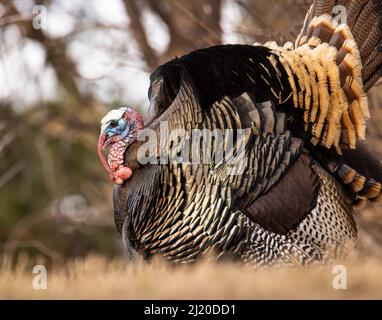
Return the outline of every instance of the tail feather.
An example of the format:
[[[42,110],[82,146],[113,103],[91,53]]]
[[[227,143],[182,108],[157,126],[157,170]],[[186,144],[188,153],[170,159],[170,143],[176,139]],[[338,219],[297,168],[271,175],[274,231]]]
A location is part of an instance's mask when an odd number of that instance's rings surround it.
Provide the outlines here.
[[[319,16],[325,14],[330,14],[333,8],[336,4],[336,1],[334,0],[318,0],[320,1],[315,1],[314,14],[315,16]]]
[[[356,23],[356,21],[365,5],[370,1],[368,0],[351,0],[347,7],[347,23],[351,29]]]
[[[356,150],[344,150],[342,155],[335,154],[330,150],[317,150],[314,155],[317,160],[340,181],[351,195],[353,200],[353,205],[360,208],[368,200],[374,202],[382,199],[382,164],[378,159],[378,155],[373,152],[364,144],[360,144]]]
[[[329,42],[329,30],[327,25],[321,23],[319,30],[315,28],[315,34],[311,35],[312,29],[312,23],[314,24],[318,17],[325,17],[324,20],[328,20],[326,16],[334,17],[338,12],[333,10],[334,7],[340,5],[346,7],[346,18],[347,30],[352,36],[352,38],[356,44],[360,53],[360,64],[365,67],[362,71],[362,80],[365,91],[369,90],[382,75],[382,47],[381,43],[382,35],[382,0],[316,0],[313,3],[306,16],[302,30],[296,42],[296,47],[305,43],[311,38],[311,43],[315,41],[317,36],[323,42]],[[350,38],[347,34],[343,37],[333,35],[330,40],[330,45],[334,45],[339,51],[343,43],[340,42]],[[343,58],[343,52],[338,56]]]
[[[378,68],[382,63],[382,54],[378,54],[380,55],[375,55],[373,59],[367,64],[363,67],[362,73],[362,77],[366,79],[369,79],[377,69],[378,72]]]
[[[331,16],[326,13],[318,17],[314,17],[309,23],[306,33],[299,38],[297,45],[297,52],[307,45],[310,49],[314,49],[325,62],[325,69],[327,73],[327,80],[323,79],[329,86],[327,91],[330,95],[329,101],[330,105],[329,109],[323,107],[322,101],[319,107],[319,120],[313,131],[315,137],[323,142],[321,144],[329,148],[332,145],[339,147],[339,141],[341,145],[345,145],[353,149],[356,147],[356,139],[362,140],[365,138],[366,126],[366,120],[370,117],[368,107],[366,95],[363,87],[362,74],[362,64],[359,49],[349,26],[342,24],[339,25]],[[325,119],[327,119],[328,125],[321,135]],[[334,54],[332,63],[327,63],[331,57]],[[308,49],[304,54],[310,54]],[[314,121],[314,117],[310,120]]]
[[[270,49],[286,72],[292,93],[294,107],[301,110],[305,133],[309,133],[311,144],[310,151],[318,161],[342,183],[352,198],[354,206],[362,206],[367,200],[374,201],[382,198],[382,164],[374,153],[368,151],[356,142],[365,139],[366,121],[370,117],[366,92],[382,76],[382,0],[315,0],[307,13],[302,30],[295,42],[295,46],[288,44],[281,48],[274,42],[263,44]],[[344,9],[334,10],[334,5],[343,5],[347,10],[347,24],[339,24],[333,15]]]
[[[367,200],[374,201],[382,198],[382,164],[376,155],[361,144],[356,146],[356,140],[365,140],[366,120],[370,117],[366,92],[382,77],[382,0],[314,0],[306,16],[303,27],[295,43],[297,52],[301,52],[304,47],[315,50],[322,48],[320,54],[325,55],[324,62],[332,59],[329,49],[334,47],[337,51],[334,63],[328,63],[328,89],[330,106],[323,107],[321,99],[319,107],[311,108],[314,113],[327,119],[328,126],[322,130],[323,136],[316,135],[317,139],[324,148],[314,147],[315,158],[342,183],[352,197],[354,206],[362,206]],[[332,95],[331,83],[338,80],[330,76],[331,72],[339,74],[340,89],[338,92],[345,105],[341,110],[341,105]],[[341,144],[346,146],[339,153],[330,148],[333,140],[333,131],[337,140],[339,130],[341,134]],[[336,130],[329,127],[331,119],[335,119],[335,112],[339,112],[341,117],[340,125]],[[346,25],[343,18],[338,26],[335,17],[339,12],[346,13]],[[317,126],[313,125],[320,133],[322,123],[318,122]],[[333,9],[339,5],[345,6],[346,12],[341,8]],[[337,146],[336,139],[332,146]],[[318,67],[313,65],[314,69],[318,71]],[[322,81],[318,78],[318,86]],[[310,119],[315,122],[315,117]]]

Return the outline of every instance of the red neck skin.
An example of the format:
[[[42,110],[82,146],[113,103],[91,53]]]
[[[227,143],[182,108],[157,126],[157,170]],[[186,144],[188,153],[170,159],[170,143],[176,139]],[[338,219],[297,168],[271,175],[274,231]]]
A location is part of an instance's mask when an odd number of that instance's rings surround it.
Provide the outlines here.
[[[100,159],[102,164],[105,168],[108,173],[111,174],[111,170],[108,164],[104,155],[103,151],[107,145],[106,142],[106,136],[105,134],[101,134],[99,137],[97,149],[98,153]]]
[[[119,170],[126,168],[130,170],[127,166],[124,166],[124,154],[128,146],[132,143],[136,141],[139,131],[144,128],[143,120],[140,114],[134,110],[125,112],[124,117],[127,123],[132,122],[136,123],[134,129],[123,139],[119,136],[114,136],[106,140],[106,134],[101,134],[99,138],[98,145],[98,154],[102,163],[106,170],[110,175],[113,181],[124,181],[130,178],[131,174],[127,175],[123,175],[124,170]],[[107,162],[103,152],[107,145],[110,145],[110,148],[108,156],[108,160]],[[120,172],[122,175],[121,177]]]

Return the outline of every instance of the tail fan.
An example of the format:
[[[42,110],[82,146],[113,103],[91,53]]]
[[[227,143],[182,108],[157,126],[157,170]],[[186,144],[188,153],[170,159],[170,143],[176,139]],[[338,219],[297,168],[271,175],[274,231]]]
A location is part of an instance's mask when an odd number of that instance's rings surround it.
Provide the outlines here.
[[[311,6],[306,16],[303,27],[296,41],[296,46],[300,45],[308,35],[309,31],[309,27],[314,19],[323,15],[328,15],[339,21],[343,24],[347,24],[348,29],[352,35],[360,53],[360,59],[362,67],[362,80],[365,91],[369,90],[382,75],[382,0],[315,0]],[[325,27],[323,27],[322,32],[324,31]]]
[[[265,43],[275,54],[287,73],[292,93],[294,107],[303,111],[303,121],[306,132],[310,134],[314,153],[317,160],[342,183],[352,197],[355,206],[362,206],[367,200],[374,201],[382,198],[382,165],[374,153],[368,151],[357,141],[365,139],[367,121],[370,117],[366,93],[382,75],[382,0],[315,0],[308,11],[301,31],[294,44],[288,43],[280,48],[275,42]]]

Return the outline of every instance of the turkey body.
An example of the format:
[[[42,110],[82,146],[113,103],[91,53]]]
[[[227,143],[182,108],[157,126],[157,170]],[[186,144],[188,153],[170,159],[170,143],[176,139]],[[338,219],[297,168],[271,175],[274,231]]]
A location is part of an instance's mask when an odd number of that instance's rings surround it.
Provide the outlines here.
[[[363,138],[365,112],[363,95],[348,84],[349,78],[369,85],[380,66],[375,67],[372,72],[359,77],[355,65],[345,68],[341,64],[342,49],[350,45],[345,32],[343,41],[333,43],[334,51],[328,44],[342,30],[327,17],[323,26],[331,26],[331,36],[320,36],[321,24],[317,23],[303,31],[295,47],[228,45],[199,50],[164,64],[153,73],[149,92],[150,113],[145,125],[159,134],[162,122],[166,121],[172,129],[183,129],[186,133],[175,140],[167,139],[165,145],[173,160],[167,163],[141,164],[135,151],[144,144],[138,141],[127,149],[125,162],[135,170],[132,178],[123,185],[114,187],[115,222],[129,257],[141,252],[147,259],[156,253],[176,262],[192,262],[204,256],[237,259],[256,267],[279,265],[293,265],[304,266],[314,263],[329,263],[346,258],[356,248],[357,234],[353,207],[367,200],[375,200],[380,196],[382,173],[380,162],[363,146],[355,148],[355,140]],[[203,135],[201,141],[210,141],[208,149],[213,160],[208,162],[180,161],[179,154],[185,145],[189,146],[196,134],[194,129],[222,132],[220,139],[207,140]],[[189,157],[206,152],[190,148]],[[223,161],[216,161],[222,149],[227,156]],[[356,46],[351,54],[363,60]],[[158,142],[157,149],[164,149],[163,144]],[[335,59],[326,58],[333,52]]]
[[[189,164],[147,165],[137,170],[125,186],[116,187],[115,194],[116,222],[120,231],[125,237],[125,245],[130,256],[136,251],[142,251],[147,258],[157,253],[177,262],[190,262],[210,253],[220,257],[240,258],[254,266],[267,266],[278,264],[306,265],[315,262],[326,263],[346,256],[356,245],[356,229],[351,201],[341,186],[303,147],[303,141],[293,137],[287,129],[284,113],[277,113],[270,103],[254,103],[250,95],[244,94],[235,99],[226,98],[205,112],[195,113],[195,117],[189,117],[181,110],[172,112],[168,120],[171,124],[181,120],[177,127],[199,127],[212,129],[221,126],[237,129],[244,127],[249,118],[249,113],[259,109],[262,118],[274,125],[259,135],[253,125],[245,144],[245,158],[241,164],[228,161],[221,165]],[[243,165],[242,173],[232,172],[239,165]],[[186,95],[191,86],[180,88]],[[189,91],[190,101],[194,95]],[[220,149],[217,145],[213,152]]]

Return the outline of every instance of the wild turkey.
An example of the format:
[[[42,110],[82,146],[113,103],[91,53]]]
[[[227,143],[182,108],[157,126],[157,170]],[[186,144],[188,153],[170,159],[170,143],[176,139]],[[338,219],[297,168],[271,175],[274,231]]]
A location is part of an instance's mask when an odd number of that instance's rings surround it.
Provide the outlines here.
[[[111,111],[102,121],[99,149],[101,159],[115,182],[114,197],[115,222],[129,258],[140,252],[147,258],[157,253],[176,262],[190,262],[213,252],[217,258],[236,258],[255,267],[278,265],[295,265],[304,266],[314,263],[330,263],[348,256],[356,246],[357,234],[353,208],[369,200],[374,201],[381,197],[382,163],[359,140],[365,140],[366,121],[369,117],[366,93],[382,74],[382,0],[315,0],[308,12],[302,30],[295,43],[288,43],[281,47],[272,42],[262,45],[221,45],[195,51],[165,63],[152,74],[149,92],[150,108],[144,127],[151,129],[160,136],[161,124],[167,121],[170,130],[185,129],[185,135],[149,145],[137,138],[143,127],[143,120],[134,109],[124,107]],[[194,163],[177,159],[178,152],[188,145],[195,134],[194,129],[223,129],[223,139],[211,145],[212,163]],[[244,130],[244,139],[232,139],[231,157],[217,162],[215,157],[223,148],[226,153],[231,131],[236,138],[240,129]],[[335,4],[347,9],[347,25],[339,23],[331,17]],[[142,148],[158,151],[155,159],[146,165],[142,161]],[[164,164],[156,161],[165,147],[176,160]],[[111,145],[107,164],[102,151],[107,144]],[[233,157],[244,146],[244,158]],[[191,148],[192,155],[209,151]]]

